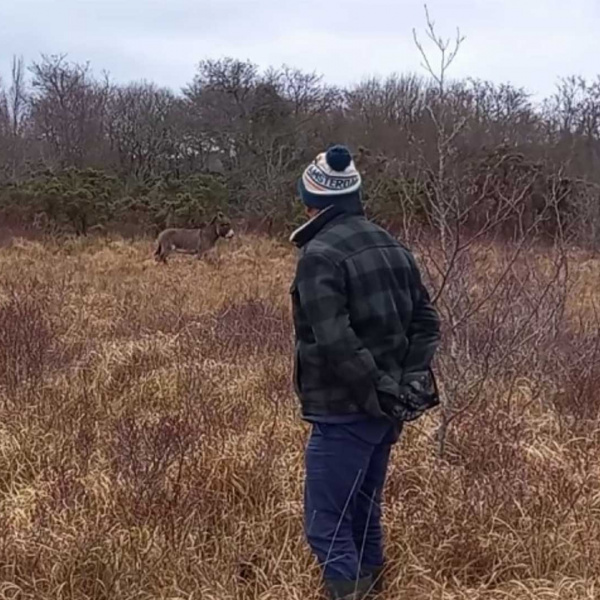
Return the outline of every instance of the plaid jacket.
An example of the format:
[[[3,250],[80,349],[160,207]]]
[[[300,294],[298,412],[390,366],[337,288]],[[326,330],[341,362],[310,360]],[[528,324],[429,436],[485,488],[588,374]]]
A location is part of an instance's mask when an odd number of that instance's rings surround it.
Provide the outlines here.
[[[325,416],[364,413],[382,417],[379,399],[385,393],[398,397],[400,384],[412,374],[427,372],[439,342],[439,321],[412,254],[384,230],[369,221],[361,214],[346,214],[333,207],[321,213],[295,232],[291,239],[301,249],[296,274],[291,288],[294,324],[296,338],[294,370],[295,390],[301,400],[303,416]]]

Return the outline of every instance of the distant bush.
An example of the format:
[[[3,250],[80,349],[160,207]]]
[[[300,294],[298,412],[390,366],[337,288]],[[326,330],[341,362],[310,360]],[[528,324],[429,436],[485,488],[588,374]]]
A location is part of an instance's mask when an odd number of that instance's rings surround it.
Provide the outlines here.
[[[132,207],[144,216],[150,227],[154,229],[162,229],[168,227],[197,227],[208,220],[216,210],[227,210],[227,201],[228,197],[227,188],[215,175],[199,174],[180,179],[171,177],[161,177],[147,185],[138,200],[133,202]]]
[[[60,171],[45,170],[33,173],[27,179],[7,185],[0,196],[0,209],[6,213],[20,216],[26,221],[41,222],[55,229],[71,231],[78,235],[86,235],[91,227],[108,223],[114,219],[119,210],[119,199],[122,186],[116,177],[93,169],[68,168]]]
[[[152,231],[166,227],[194,227],[207,220],[212,212],[227,207],[227,191],[222,182],[212,175],[196,175],[181,179],[162,176],[128,190],[126,184],[113,175],[94,169],[78,169],[73,167],[55,171],[49,170],[37,171],[21,181],[5,184],[0,190],[0,213],[25,223],[34,224],[53,231],[64,231],[85,236],[92,228],[117,226],[125,222],[134,222],[143,229]]]

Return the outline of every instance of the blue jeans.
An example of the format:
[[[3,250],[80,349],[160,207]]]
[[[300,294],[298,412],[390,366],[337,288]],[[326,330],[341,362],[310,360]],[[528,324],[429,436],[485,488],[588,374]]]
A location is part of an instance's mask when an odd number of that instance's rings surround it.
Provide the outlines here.
[[[385,481],[391,447],[399,438],[400,428],[385,420],[368,420],[344,424],[314,423],[305,456],[306,475],[305,494],[305,530],[307,539],[322,568],[326,580],[357,580],[371,569],[383,566],[384,559],[381,514],[382,491]]]

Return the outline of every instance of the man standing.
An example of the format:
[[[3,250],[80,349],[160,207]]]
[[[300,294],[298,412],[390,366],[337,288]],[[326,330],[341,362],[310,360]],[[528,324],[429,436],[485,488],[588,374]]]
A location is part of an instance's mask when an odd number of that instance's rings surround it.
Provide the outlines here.
[[[291,289],[296,339],[294,383],[301,402],[303,418],[313,425],[306,452],[305,529],[308,541],[322,568],[326,587],[331,599],[359,599],[381,589],[381,575],[384,565],[381,501],[391,447],[398,439],[404,422],[415,418],[439,402],[430,365],[439,342],[439,321],[412,254],[387,232],[366,219],[360,198],[361,178],[347,149],[338,145],[319,155],[305,170],[298,186],[309,220],[292,235],[291,240],[300,249],[296,275]]]

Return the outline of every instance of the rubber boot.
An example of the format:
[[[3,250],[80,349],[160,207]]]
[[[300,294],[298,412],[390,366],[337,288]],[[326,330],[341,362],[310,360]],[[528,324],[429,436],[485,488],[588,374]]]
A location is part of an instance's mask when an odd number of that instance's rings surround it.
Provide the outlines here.
[[[357,581],[342,580],[338,581],[329,580],[324,583],[329,596],[330,600],[361,600],[366,599],[372,585],[372,581],[371,577],[366,577]]]
[[[367,598],[375,598],[382,594],[384,590],[384,579],[383,575],[384,567],[378,567],[374,568],[369,568],[364,571],[368,574],[372,581],[369,592]]]

